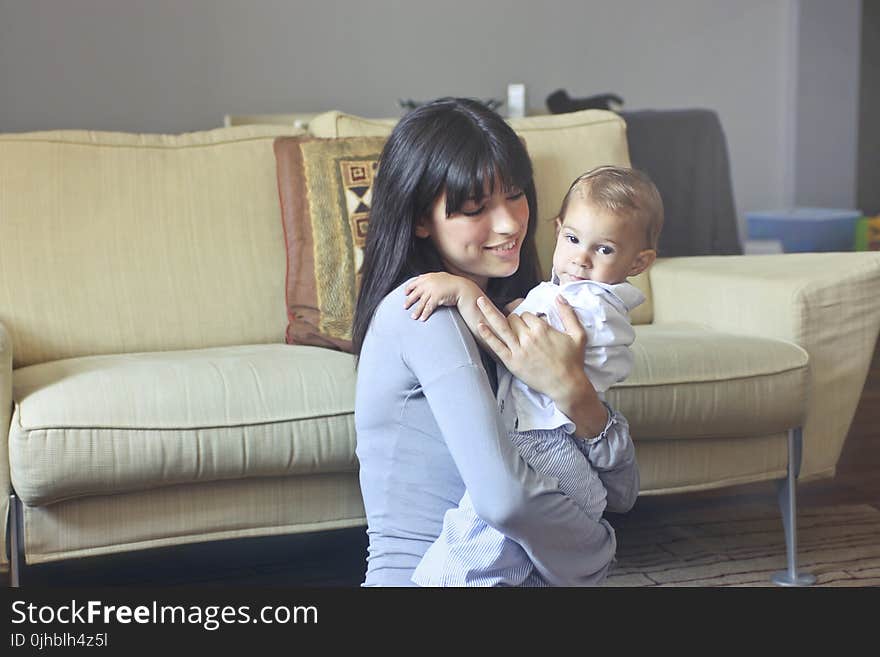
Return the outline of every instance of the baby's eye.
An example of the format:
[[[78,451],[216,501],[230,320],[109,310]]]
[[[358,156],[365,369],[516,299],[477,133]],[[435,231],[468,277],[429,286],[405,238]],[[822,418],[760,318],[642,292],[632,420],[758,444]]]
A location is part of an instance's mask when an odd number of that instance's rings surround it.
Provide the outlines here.
[[[600,254],[605,255],[611,255],[614,253],[614,249],[611,247],[605,245],[601,245],[597,247],[597,250]]]
[[[574,244],[579,244],[579,241],[577,237],[571,234],[567,234],[566,233],[565,238],[569,243]]]

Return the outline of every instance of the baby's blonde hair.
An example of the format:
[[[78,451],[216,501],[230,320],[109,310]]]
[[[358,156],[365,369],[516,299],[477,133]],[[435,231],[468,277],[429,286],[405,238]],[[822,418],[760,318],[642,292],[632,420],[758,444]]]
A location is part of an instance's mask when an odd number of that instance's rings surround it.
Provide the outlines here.
[[[638,221],[645,230],[647,248],[657,250],[664,219],[663,203],[658,190],[646,173],[636,169],[612,166],[600,166],[581,175],[573,182],[565,196],[558,217],[563,222],[571,197],[574,195],[598,209],[604,210],[626,219]]]

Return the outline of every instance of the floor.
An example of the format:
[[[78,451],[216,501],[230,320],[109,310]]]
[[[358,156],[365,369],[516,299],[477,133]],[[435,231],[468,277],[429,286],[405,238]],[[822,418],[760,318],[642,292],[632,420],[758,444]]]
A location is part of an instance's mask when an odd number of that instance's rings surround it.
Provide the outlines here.
[[[173,587],[194,585],[212,587],[245,586],[357,586],[362,579],[366,541],[364,529],[358,528],[320,536],[275,537],[180,547],[26,568],[22,582],[27,586],[152,586]],[[801,484],[797,492],[800,507],[840,504],[868,504],[880,510],[880,346],[878,342],[863,393],[844,447],[835,479]],[[669,509],[701,511],[705,508],[775,500],[775,485],[770,482],[703,493],[641,498],[637,504],[640,512]]]

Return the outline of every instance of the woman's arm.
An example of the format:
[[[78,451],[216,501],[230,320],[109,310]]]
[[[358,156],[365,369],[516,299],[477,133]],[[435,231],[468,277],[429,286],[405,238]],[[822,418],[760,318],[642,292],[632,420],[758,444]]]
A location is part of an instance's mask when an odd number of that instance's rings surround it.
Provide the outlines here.
[[[550,583],[562,586],[596,585],[604,579],[615,554],[616,543],[613,531],[606,522],[596,522],[587,517],[573,500],[560,491],[556,480],[538,473],[527,464],[510,441],[501,423],[496,401],[481,363],[475,342],[458,313],[450,309],[439,309],[427,322],[414,322],[401,307],[400,342],[405,362],[417,379],[477,512],[486,522],[522,546],[541,575]]]

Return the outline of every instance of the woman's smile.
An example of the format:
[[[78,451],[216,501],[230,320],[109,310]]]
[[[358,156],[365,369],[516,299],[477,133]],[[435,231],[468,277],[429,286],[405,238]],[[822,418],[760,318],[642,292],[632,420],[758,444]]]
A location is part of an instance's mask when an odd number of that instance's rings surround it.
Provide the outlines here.
[[[514,238],[503,243],[495,245],[484,247],[485,250],[501,258],[508,259],[517,254],[519,243],[519,238]]]

